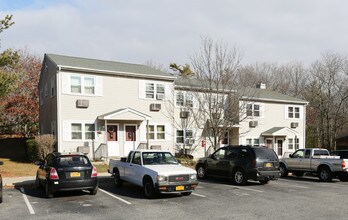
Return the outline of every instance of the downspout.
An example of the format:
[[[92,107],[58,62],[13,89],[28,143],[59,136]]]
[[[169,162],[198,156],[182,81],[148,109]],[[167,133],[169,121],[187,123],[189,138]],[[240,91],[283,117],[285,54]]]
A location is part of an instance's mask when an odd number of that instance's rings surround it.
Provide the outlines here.
[[[147,149],[149,149],[149,119],[147,119],[146,122],[147,123],[146,126],[146,132],[147,130],[146,137],[147,145]]]

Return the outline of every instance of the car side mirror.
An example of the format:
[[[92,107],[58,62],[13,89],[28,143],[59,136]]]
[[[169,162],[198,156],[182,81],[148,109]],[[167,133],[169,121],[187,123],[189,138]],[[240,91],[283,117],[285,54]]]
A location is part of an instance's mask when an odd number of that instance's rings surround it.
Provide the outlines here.
[[[293,154],[291,154],[290,153],[289,158],[293,158]]]

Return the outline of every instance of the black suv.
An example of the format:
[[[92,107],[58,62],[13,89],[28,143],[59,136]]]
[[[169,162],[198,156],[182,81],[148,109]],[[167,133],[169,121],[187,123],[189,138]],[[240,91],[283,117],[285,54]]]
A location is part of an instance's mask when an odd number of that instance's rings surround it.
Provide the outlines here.
[[[44,161],[39,161],[34,164],[40,165],[39,166],[36,177],[36,185],[39,187],[44,185],[46,196],[49,198],[53,197],[53,194],[58,191],[85,190],[89,190],[90,194],[93,195],[97,194],[98,186],[97,169],[91,163],[87,156],[77,153],[61,153],[55,152],[47,155]]]
[[[279,159],[275,152],[270,148],[255,146],[235,146],[232,145],[220,148],[208,157],[200,158],[197,163],[196,167],[198,178],[204,178],[207,176],[226,177],[231,179],[233,184],[240,185],[245,185],[249,179],[258,181],[262,184],[267,184],[269,180],[275,180],[280,177],[279,168]]]

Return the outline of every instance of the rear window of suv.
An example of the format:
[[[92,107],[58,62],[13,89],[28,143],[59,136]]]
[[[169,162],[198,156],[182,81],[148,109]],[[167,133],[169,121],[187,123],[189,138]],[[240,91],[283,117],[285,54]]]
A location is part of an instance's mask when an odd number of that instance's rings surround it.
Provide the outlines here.
[[[91,165],[89,161],[85,156],[75,155],[67,156],[61,156],[56,158],[56,163],[58,167],[90,167]]]
[[[265,147],[262,147],[258,148],[253,148],[256,156],[256,158],[261,158],[276,159],[278,158],[274,151],[271,149]]]

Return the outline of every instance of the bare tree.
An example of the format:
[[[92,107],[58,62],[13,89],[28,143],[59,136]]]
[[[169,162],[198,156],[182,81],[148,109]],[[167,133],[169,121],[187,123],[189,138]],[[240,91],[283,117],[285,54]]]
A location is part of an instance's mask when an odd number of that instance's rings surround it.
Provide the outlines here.
[[[312,133],[316,138],[315,143],[317,146],[326,148],[330,150],[335,149],[335,140],[338,134],[345,126],[348,120],[347,112],[348,98],[348,67],[347,63],[348,63],[347,57],[334,53],[327,52],[322,55],[321,60],[315,62],[312,66],[310,70],[312,74],[312,78],[308,93],[307,94],[307,98],[310,102],[310,108],[311,112],[314,116],[309,115],[310,118],[315,117],[315,120],[311,120],[312,124],[308,123],[308,129],[311,129]]]

